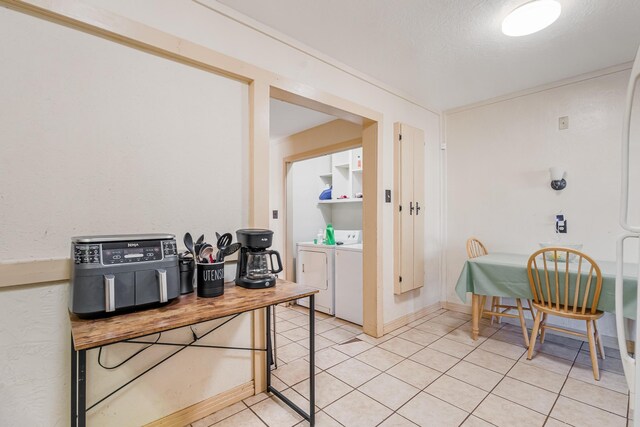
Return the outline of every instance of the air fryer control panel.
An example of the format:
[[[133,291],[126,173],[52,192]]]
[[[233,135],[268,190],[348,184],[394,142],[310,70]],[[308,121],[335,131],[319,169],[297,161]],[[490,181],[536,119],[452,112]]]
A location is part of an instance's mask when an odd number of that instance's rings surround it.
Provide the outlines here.
[[[165,303],[180,295],[179,282],[178,257],[175,236],[168,234],[141,235],[89,236],[72,238],[71,255],[73,261],[69,305],[71,311],[81,316],[90,316],[122,310],[146,307],[159,303]]]
[[[153,240],[151,241],[129,241],[109,243],[91,244],[74,244],[74,264],[114,265],[154,261],[159,261],[170,256],[177,256],[176,240]]]

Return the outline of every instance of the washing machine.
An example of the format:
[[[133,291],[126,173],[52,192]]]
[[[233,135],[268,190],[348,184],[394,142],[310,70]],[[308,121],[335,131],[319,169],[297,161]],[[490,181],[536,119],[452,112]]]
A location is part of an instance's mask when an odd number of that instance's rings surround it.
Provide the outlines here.
[[[362,230],[335,230],[334,233],[336,242],[342,242],[342,245],[335,245],[315,244],[311,242],[297,242],[296,257],[296,283],[319,290],[315,297],[315,309],[330,315],[335,315],[335,255],[336,247],[355,245],[361,243]],[[308,307],[308,297],[297,301],[299,305]]]
[[[334,272],[335,276],[335,316],[358,325],[363,325],[363,269],[362,244],[349,245],[337,246],[335,250]]]

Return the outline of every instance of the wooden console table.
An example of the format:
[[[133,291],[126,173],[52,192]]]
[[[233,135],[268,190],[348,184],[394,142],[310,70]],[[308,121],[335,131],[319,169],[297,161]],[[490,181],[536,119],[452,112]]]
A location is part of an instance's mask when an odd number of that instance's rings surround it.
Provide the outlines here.
[[[69,312],[71,327],[71,426],[84,426],[86,422],[86,413],[93,408],[162,363],[188,347],[201,347],[256,351],[266,351],[267,357],[266,369],[267,389],[307,420],[312,427],[315,423],[315,378],[314,374],[315,356],[315,318],[314,295],[319,291],[279,279],[275,287],[266,289],[245,289],[230,283],[225,284],[225,291],[222,296],[213,298],[200,298],[194,293],[181,296],[161,307],[95,319],[81,319]],[[309,346],[310,402],[308,414],[271,385],[271,367],[273,363],[271,336],[270,332],[271,308],[278,304],[296,300],[309,297]],[[143,351],[152,344],[174,346],[178,349],[88,407],[86,401],[86,351],[120,342],[145,345],[139,352]],[[266,349],[238,347],[229,347],[198,344],[199,340],[213,332],[241,314],[262,308],[266,308]],[[232,317],[188,343],[177,343],[138,341],[141,337],[230,316]]]

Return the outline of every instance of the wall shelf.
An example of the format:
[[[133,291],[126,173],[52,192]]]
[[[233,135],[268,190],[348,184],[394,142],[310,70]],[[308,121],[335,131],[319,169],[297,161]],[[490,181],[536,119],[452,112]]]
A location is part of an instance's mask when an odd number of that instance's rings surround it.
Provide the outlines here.
[[[351,203],[361,203],[363,199],[361,198],[352,198],[348,199],[340,199],[322,200],[318,201],[318,204],[330,204]]]
[[[320,178],[327,179],[332,179],[333,175],[332,173],[327,173],[329,174],[323,174],[319,175]]]

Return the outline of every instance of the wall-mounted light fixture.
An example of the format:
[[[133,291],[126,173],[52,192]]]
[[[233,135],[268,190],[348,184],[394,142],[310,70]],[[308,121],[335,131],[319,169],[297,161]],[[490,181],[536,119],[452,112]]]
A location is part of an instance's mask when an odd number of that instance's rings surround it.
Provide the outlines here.
[[[562,168],[558,167],[551,167],[549,170],[551,178],[551,188],[557,191],[562,190],[566,187],[566,180],[564,179],[566,172]]]

